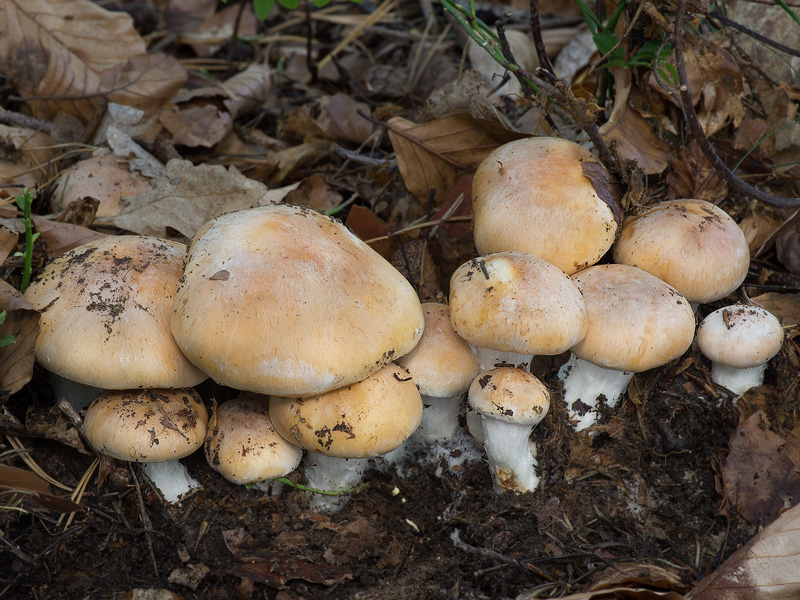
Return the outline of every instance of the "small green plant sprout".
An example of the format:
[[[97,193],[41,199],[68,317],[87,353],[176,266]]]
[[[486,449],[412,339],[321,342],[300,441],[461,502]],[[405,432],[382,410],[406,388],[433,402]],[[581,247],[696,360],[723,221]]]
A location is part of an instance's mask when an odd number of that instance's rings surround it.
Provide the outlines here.
[[[39,233],[34,234],[32,231],[31,208],[33,201],[33,196],[26,187],[22,193],[16,197],[16,204],[23,212],[23,223],[25,227],[25,236],[26,244],[24,252],[17,252],[14,256],[20,256],[24,257],[24,265],[23,278],[20,287],[20,291],[24,293],[30,283],[32,268],[33,245],[35,241],[39,236]]]
[[[16,343],[16,338],[12,335],[7,335],[0,337],[0,347],[7,346],[11,344]],[[0,326],[5,321],[6,315],[6,311],[2,311],[0,314]]]
[[[270,15],[275,6],[276,2],[285,8],[292,10],[297,9],[301,3],[300,0],[253,0],[253,6],[257,17],[263,21]],[[332,0],[311,0],[314,6],[321,8],[329,4]],[[352,2],[360,4],[365,0],[349,0]],[[224,3],[228,0],[222,0]]]

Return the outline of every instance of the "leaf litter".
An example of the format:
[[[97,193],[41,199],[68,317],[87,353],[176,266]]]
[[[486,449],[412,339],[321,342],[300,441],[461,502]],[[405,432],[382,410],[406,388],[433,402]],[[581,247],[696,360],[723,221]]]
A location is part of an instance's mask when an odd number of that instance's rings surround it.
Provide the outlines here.
[[[27,469],[15,452],[5,454],[0,477],[4,597],[111,598],[265,597],[286,600],[314,597],[427,598],[717,599],[794,598],[799,592],[800,538],[796,535],[800,422],[797,298],[800,288],[791,241],[797,227],[792,212],[754,203],[729,191],[693,140],[682,140],[678,105],[645,68],[614,68],[616,103],[608,105],[600,132],[622,159],[650,176],[635,205],[670,197],[702,197],[719,203],[743,225],[755,257],[741,295],[780,316],[788,341],[768,369],[765,384],[735,400],[711,382],[709,362],[692,348],[677,363],[634,377],[624,402],[604,415],[593,436],[574,434],[559,403],[534,434],[543,484],[534,494],[496,495],[484,462],[446,462],[464,451],[456,448],[398,471],[376,462],[341,514],[331,518],[308,511],[306,493],[287,486],[279,496],[232,485],[215,474],[197,453],[185,461],[204,489],[176,508],[165,507],[130,466],[105,463],[65,529],[52,512],[73,512],[78,505]],[[429,301],[446,299],[449,275],[474,253],[470,239],[471,171],[493,147],[562,124],[564,133],[586,140],[561,106],[532,107],[519,96],[492,97],[499,69],[475,63],[458,78],[464,38],[430,3],[381,3],[379,8],[343,2],[308,12],[279,10],[261,25],[247,2],[217,10],[214,2],[174,1],[160,14],[147,3],[130,3],[130,16],[85,0],[8,2],[0,6],[0,64],[5,65],[4,102],[0,247],[4,271],[1,336],[12,334],[17,343],[0,347],[0,431],[5,451],[19,435],[26,453],[70,489],[90,470],[91,456],[80,440],[80,422],[55,410],[47,376],[32,360],[39,315],[15,292],[21,278],[24,229],[12,198],[24,186],[36,189],[34,271],[55,255],[99,235],[137,233],[187,241],[208,219],[233,210],[279,202],[299,203],[334,214],[394,263]],[[725,36],[696,33],[684,52],[701,123],[729,164],[741,160],[737,173],[785,196],[798,196],[794,160],[800,149],[792,123],[798,94],[778,71],[759,72]],[[55,182],[106,146],[117,164],[149,181],[150,191],[116,194],[123,206],[118,214],[97,213],[108,195],[103,189],[68,199]],[[590,51],[573,60],[571,82],[577,94],[598,89],[598,55]],[[619,21],[637,36],[662,26],[672,9],[659,3]],[[543,40],[553,54],[580,31],[573,14],[549,21]],[[533,368],[560,395],[554,376],[564,357],[536,361]],[[208,381],[199,387],[204,398],[225,401],[237,393]],[[494,5],[483,17],[497,20],[501,8]],[[90,176],[118,186],[90,166]]]

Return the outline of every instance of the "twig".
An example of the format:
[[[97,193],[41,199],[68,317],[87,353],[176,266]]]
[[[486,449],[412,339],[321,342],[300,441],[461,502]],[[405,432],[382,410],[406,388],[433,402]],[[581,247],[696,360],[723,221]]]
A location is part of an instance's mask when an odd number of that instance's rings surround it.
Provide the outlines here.
[[[683,113],[691,134],[694,138],[705,157],[709,161],[720,176],[729,184],[731,188],[760,202],[779,208],[795,208],[800,207],[800,198],[778,198],[762,191],[743,181],[733,173],[716,153],[706,135],[695,111],[690,90],[688,84],[683,51],[683,22],[685,7],[685,0],[677,0],[674,29],[675,57],[677,71],[680,85],[679,90]]]
[[[715,11],[711,11],[708,16],[719,21],[725,25],[737,30],[754,39],[792,56],[800,57],[800,51],[784,45],[758,33],[734,21]]]
[[[464,215],[430,221],[409,226],[387,235],[365,240],[365,243],[370,244],[379,241],[385,240],[401,234],[407,233],[411,231],[423,228],[436,226],[444,223],[466,221],[470,221],[473,217],[470,215]]]
[[[0,123],[33,129],[49,133],[52,129],[53,126],[51,122],[39,119],[26,115],[12,111],[6,110],[0,110]]]
[[[541,24],[539,14],[539,0],[531,0],[530,5],[530,20],[531,32],[537,54],[541,68],[548,74],[555,78],[555,70],[551,63],[545,47],[541,30]]]

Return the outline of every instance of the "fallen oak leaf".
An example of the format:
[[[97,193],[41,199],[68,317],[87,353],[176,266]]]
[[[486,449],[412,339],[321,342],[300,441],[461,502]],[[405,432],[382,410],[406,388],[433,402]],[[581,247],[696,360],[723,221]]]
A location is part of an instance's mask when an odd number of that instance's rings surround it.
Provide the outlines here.
[[[67,498],[54,495],[49,491],[47,482],[33,472],[10,466],[0,464],[0,491],[11,491],[21,494],[37,503],[43,507],[62,513],[70,513],[83,510],[80,505]]]

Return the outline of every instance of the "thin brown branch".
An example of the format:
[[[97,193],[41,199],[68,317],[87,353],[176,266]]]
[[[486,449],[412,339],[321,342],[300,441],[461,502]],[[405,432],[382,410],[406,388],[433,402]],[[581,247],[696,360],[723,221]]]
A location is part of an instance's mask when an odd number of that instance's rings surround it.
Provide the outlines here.
[[[537,54],[541,68],[546,72],[555,77],[555,71],[547,54],[543,39],[539,14],[539,0],[531,0],[530,5],[530,20],[531,32]]]
[[[728,184],[734,190],[758,201],[779,208],[795,208],[800,207],[800,198],[778,198],[762,191],[745,182],[735,175],[715,152],[699,120],[693,104],[691,92],[689,88],[684,59],[683,46],[683,24],[685,5],[685,0],[677,0],[676,13],[674,28],[675,58],[679,81],[679,90],[683,112],[691,134],[694,138],[705,157],[712,165],[717,172]]]

